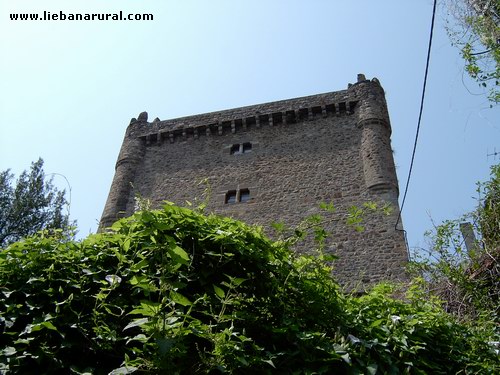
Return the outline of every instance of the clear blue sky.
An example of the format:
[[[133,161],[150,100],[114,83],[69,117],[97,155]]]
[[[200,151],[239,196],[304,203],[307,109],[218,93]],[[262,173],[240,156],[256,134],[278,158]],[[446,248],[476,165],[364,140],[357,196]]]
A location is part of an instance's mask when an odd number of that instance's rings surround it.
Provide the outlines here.
[[[18,1],[0,0],[0,83],[0,171],[9,168],[17,175],[40,156],[45,160],[45,172],[65,175],[71,186],[71,217],[77,220],[81,237],[96,230],[114,173],[114,166],[126,127],[131,119],[146,109],[151,117],[164,119],[343,89],[356,80],[357,73],[379,78],[386,91],[393,131],[392,143],[402,193],[408,171],[418,114],[432,10],[432,0],[297,1],[291,0],[215,1],[114,0]],[[411,247],[425,246],[423,232],[432,227],[430,217],[436,222],[457,216],[473,208],[476,181],[486,179],[494,159],[486,154],[500,148],[500,108],[491,109],[478,87],[465,76],[458,52],[451,46],[444,30],[444,13],[440,9],[437,18],[425,107],[413,175],[403,216]],[[154,21],[10,21],[9,13],[41,13],[45,10],[53,13],[115,13],[152,13]],[[54,181],[60,188],[67,188],[65,180],[57,175]]]

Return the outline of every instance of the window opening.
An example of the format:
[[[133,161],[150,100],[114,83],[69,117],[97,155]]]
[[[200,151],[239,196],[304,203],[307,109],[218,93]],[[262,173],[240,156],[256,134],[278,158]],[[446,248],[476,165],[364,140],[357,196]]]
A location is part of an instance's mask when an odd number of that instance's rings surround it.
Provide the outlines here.
[[[250,193],[248,188],[243,188],[245,189],[236,190],[232,190],[228,191],[225,195],[225,204],[232,204],[240,202],[241,203],[248,202],[250,199]]]
[[[225,203],[228,204],[236,203],[236,190],[231,190],[226,193],[225,199]]]
[[[238,155],[243,153],[247,153],[251,151],[252,149],[252,144],[249,142],[244,142],[246,143],[238,144],[233,144],[230,149],[230,154],[233,155]]]
[[[246,153],[251,151],[252,149],[252,144],[249,142],[247,142],[242,144],[242,153]]]
[[[248,189],[241,189],[240,192],[240,202],[246,202],[250,200],[250,193]]]
[[[230,153],[232,155],[241,153],[240,152],[240,144],[234,144],[231,146]]]

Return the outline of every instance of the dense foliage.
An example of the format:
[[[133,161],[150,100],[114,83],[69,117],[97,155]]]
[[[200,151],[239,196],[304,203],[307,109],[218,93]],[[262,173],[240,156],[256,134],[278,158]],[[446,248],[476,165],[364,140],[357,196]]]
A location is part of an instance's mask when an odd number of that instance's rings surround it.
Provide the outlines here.
[[[52,184],[52,180],[47,180],[43,168],[43,160],[40,159],[32,164],[29,172],[23,170],[14,187],[12,181],[14,176],[8,170],[0,172],[0,246],[5,246],[9,243],[17,241],[24,237],[46,228],[67,228],[69,223],[68,215],[62,211],[66,204],[65,191],[60,191]]]
[[[477,191],[479,196],[477,209],[456,220],[448,220],[436,227],[434,231],[428,233],[431,240],[431,246],[427,250],[416,253],[412,265],[412,271],[425,277],[426,282],[425,289],[441,298],[447,311],[455,315],[462,320],[467,320],[491,322],[496,324],[496,329],[500,331],[500,164],[492,167],[490,181],[479,183]],[[474,229],[475,242],[469,241],[469,249],[460,229],[464,222],[468,222]]]
[[[331,276],[328,257],[320,253],[315,256],[294,255],[288,248],[288,241],[272,242],[257,229],[231,219],[201,213],[167,204],[160,211],[142,211],[116,223],[111,232],[93,235],[80,242],[69,241],[63,236],[42,233],[11,245],[0,253],[0,371],[25,374],[62,372],[106,374],[145,373],[274,373],[287,374],[340,373],[363,374],[406,374],[499,373],[500,361],[489,342],[494,339],[491,331],[459,323],[441,309],[439,302],[421,296],[419,285],[413,285],[405,292],[383,284],[361,298],[342,294]],[[397,292],[400,299],[390,297]]]
[[[500,247],[500,164],[491,167],[491,176],[490,180],[483,184],[479,184],[478,189],[481,197],[480,204],[478,208],[476,216],[479,223],[482,239],[484,244],[484,248],[492,250],[495,248]]]
[[[488,95],[490,102],[498,104],[500,100],[500,2],[496,0],[445,0],[446,11],[453,17],[447,29],[453,44],[459,47],[465,62],[465,69],[469,75],[488,91]]]

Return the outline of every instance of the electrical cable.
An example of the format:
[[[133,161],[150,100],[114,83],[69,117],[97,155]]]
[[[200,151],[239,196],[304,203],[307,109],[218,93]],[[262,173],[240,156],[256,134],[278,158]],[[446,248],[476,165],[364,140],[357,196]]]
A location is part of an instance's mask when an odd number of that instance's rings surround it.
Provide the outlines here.
[[[413,166],[415,157],[419,134],[424,104],[425,95],[428,73],[429,69],[430,57],[431,52],[436,10],[437,0],[434,0],[433,6],[432,17],[429,39],[428,49],[426,63],[420,107],[419,114],[414,143],[410,165],[407,179],[401,206],[397,220],[395,225],[395,229],[399,231],[403,231],[405,239],[407,250],[409,256],[409,248],[407,238],[407,234],[405,230],[398,229],[397,227],[400,221],[406,198],[407,194],[412,173]]]

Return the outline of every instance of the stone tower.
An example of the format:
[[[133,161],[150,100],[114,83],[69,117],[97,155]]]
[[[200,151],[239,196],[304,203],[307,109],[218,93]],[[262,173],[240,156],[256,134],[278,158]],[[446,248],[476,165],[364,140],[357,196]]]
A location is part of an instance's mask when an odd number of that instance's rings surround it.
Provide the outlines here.
[[[296,225],[305,217],[320,211],[319,202],[332,202],[336,211],[326,215],[326,229],[333,233],[325,249],[338,255],[335,272],[340,281],[346,284],[375,282],[384,279],[394,280],[403,277],[407,254],[403,232],[395,224],[399,213],[397,180],[390,142],[391,128],[384,92],[377,79],[368,80],[360,73],[357,81],[345,90],[168,120],[148,122],[145,111],[130,121],[117,161],[115,174],[101,220],[101,229],[110,225],[119,218],[133,214],[136,194],[149,199],[156,207],[166,200],[182,205],[187,201],[203,198],[206,187],[199,181],[207,179],[211,192],[208,198],[208,210],[263,226],[271,233],[270,223],[282,222],[290,226]],[[364,231],[357,232],[345,223],[354,206],[361,207],[367,202],[376,202],[378,206],[391,205],[391,213],[367,212],[363,221]],[[297,251],[308,251],[312,245],[305,241]]]

